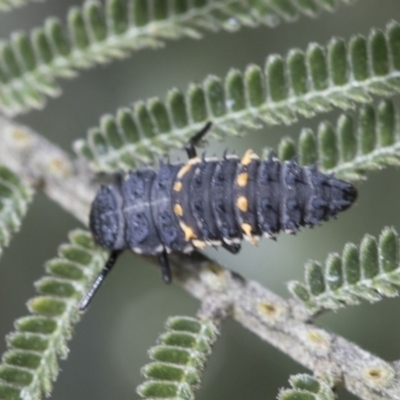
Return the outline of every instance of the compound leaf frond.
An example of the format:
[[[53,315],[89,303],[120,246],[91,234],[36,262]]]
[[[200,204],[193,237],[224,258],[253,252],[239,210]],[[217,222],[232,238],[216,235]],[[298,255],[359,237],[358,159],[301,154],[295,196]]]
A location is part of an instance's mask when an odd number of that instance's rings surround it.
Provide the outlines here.
[[[199,387],[203,368],[218,334],[217,326],[211,320],[186,317],[173,317],[168,319],[166,326],[168,330],[159,337],[159,344],[149,350],[150,357],[154,361],[144,367],[142,371],[146,381],[137,388],[138,395],[146,399],[156,399],[160,398],[174,400],[194,399],[194,391]]]
[[[244,73],[232,69],[223,79],[213,76],[206,78],[202,84],[191,84],[185,93],[173,88],[168,94],[165,102],[157,98],[138,102],[131,108],[119,109],[116,115],[107,115],[102,118],[99,127],[90,130],[87,139],[75,142],[75,150],[86,158],[94,170],[111,172],[132,169],[142,162],[149,163],[159,156],[167,153],[171,148],[180,147],[209,121],[213,122],[212,136],[241,135],[246,128],[254,129],[263,125],[290,124],[297,120],[299,115],[310,117],[318,113],[325,112],[335,106],[345,109],[353,108],[357,103],[369,103],[373,94],[388,96],[400,91],[400,24],[390,21],[385,32],[373,29],[367,38],[357,35],[346,42],[334,37],[325,48],[313,42],[305,52],[291,49],[286,59],[276,55],[269,56],[263,69],[256,65],[249,65]]]
[[[260,25],[276,26],[280,21],[293,21],[301,15],[316,16],[319,9],[333,10],[336,3],[343,2],[348,4],[349,0],[335,0],[331,3],[321,0],[310,0],[301,5],[297,0],[224,0],[220,1],[206,0],[194,2],[187,0],[178,1],[138,0],[107,0],[104,5],[96,0],[88,0],[80,7],[74,7],[69,10],[67,18],[67,29],[58,18],[48,18],[42,27],[34,29],[29,35],[19,32],[12,35],[11,39],[0,44],[0,107],[7,115],[15,115],[33,108],[43,108],[45,104],[45,96],[56,96],[60,94],[60,89],[54,80],[59,77],[70,78],[76,75],[78,69],[85,69],[97,64],[125,57],[133,50],[145,48],[156,48],[162,46],[164,41],[184,37],[200,38],[203,31],[216,31],[220,30],[235,31],[243,26],[252,27]]]
[[[0,257],[2,254],[3,248],[8,245],[12,234],[19,230],[22,219],[26,213],[30,202],[33,196],[33,190],[29,185],[22,181],[12,172],[7,168],[0,165]]]
[[[396,231],[392,228],[385,228],[381,233],[378,242],[372,235],[366,235],[363,239],[359,248],[351,242],[345,245],[342,255],[335,253],[329,254],[324,266],[314,261],[310,261],[306,264],[305,283],[294,281],[288,283],[288,287],[293,296],[303,303],[314,313],[324,309],[336,310],[347,305],[358,305],[362,299],[371,302],[379,301],[384,297],[394,297],[399,295],[400,289],[399,239]]]
[[[87,284],[92,281],[104,265],[105,255],[95,247],[90,234],[84,231],[76,230],[69,234],[70,243],[60,246],[58,257],[48,262],[46,266],[48,274],[35,283],[36,288],[39,295],[28,302],[28,308],[31,314],[15,321],[15,331],[8,335],[7,339],[8,349],[3,356],[0,366],[0,398],[6,400],[20,399],[25,400],[40,399],[42,393],[49,394],[52,387],[52,383],[58,375],[58,368],[57,357],[66,358],[68,351],[66,342],[70,339],[73,325],[79,320],[78,307],[81,298],[86,291]]]
[[[322,171],[326,173],[333,173],[340,179],[351,181],[363,180],[367,171],[378,170],[388,166],[400,166],[400,114],[396,109],[392,100],[382,100],[377,108],[371,105],[362,105],[355,119],[352,115],[343,114],[339,117],[335,126],[328,122],[322,122],[319,126],[316,134],[310,129],[303,129],[300,135],[299,142],[297,146],[293,140],[289,138],[282,139],[278,147],[279,158],[283,160],[289,160],[297,155],[301,165],[311,165],[317,163]]]

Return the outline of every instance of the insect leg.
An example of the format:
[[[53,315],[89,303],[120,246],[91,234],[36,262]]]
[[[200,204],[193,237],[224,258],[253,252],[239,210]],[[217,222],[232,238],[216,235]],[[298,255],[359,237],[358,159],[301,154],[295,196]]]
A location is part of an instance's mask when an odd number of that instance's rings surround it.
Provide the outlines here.
[[[165,249],[164,248],[163,252],[158,255],[158,258],[161,270],[162,278],[165,284],[166,283],[170,283],[172,279],[171,276],[171,272],[167,253]]]
[[[226,250],[232,254],[237,254],[241,249],[241,245],[239,244],[228,244],[224,242],[222,242],[222,247]]]
[[[195,147],[199,142],[207,133],[210,129],[213,123],[209,122],[198,132],[186,143],[185,148],[186,151],[189,159],[195,158],[197,154],[196,153]]]
[[[112,251],[105,265],[93,284],[81,302],[79,306],[79,311],[82,312],[86,311],[91,301],[106,277],[116,263],[118,257],[122,251],[118,250],[116,251]]]

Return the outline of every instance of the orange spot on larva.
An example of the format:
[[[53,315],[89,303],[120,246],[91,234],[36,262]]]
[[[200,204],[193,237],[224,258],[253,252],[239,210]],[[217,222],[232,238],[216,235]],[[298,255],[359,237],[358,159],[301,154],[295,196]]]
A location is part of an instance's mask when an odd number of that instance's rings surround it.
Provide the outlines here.
[[[175,204],[174,207],[174,213],[179,216],[183,216],[183,210],[180,204]]]
[[[189,164],[185,164],[179,171],[177,175],[177,178],[180,179],[191,169],[191,165]]]
[[[196,234],[195,233],[192,228],[188,226],[182,222],[180,222],[181,229],[182,229],[185,235],[185,241],[190,241],[197,238]]]
[[[245,187],[247,185],[248,179],[248,173],[242,172],[244,173],[240,173],[237,177],[237,184],[241,187]]]
[[[173,190],[177,192],[180,192],[182,188],[182,183],[180,181],[176,181],[178,182],[175,182],[173,186]]]
[[[246,223],[242,223],[241,226],[241,228],[246,235],[250,237],[252,236],[252,230],[251,225]]]
[[[240,196],[237,200],[237,206],[239,210],[243,212],[247,212],[248,210],[248,203],[247,199],[243,196]],[[251,228],[250,229],[251,231]]]
[[[254,152],[254,151],[250,149],[246,151],[241,161],[241,164],[245,166],[249,165],[252,161],[253,160],[258,160],[259,158]]]

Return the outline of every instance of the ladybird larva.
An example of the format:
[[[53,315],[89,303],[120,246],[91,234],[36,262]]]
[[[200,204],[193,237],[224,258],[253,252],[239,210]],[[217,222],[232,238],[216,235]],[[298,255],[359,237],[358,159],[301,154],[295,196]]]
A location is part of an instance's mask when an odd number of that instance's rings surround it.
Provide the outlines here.
[[[155,255],[159,256],[164,282],[171,280],[167,252],[190,252],[205,245],[222,246],[233,254],[240,250],[240,242],[245,239],[255,244],[261,236],[273,238],[281,231],[294,234],[301,226],[312,227],[335,216],[353,203],[357,196],[357,191],[351,184],[320,172],[316,166],[300,167],[295,160],[281,162],[272,155],[263,161],[250,149],[241,159],[233,155],[225,155],[222,159],[197,157],[193,146],[207,133],[210,123],[185,146],[190,160],[186,163],[162,164],[158,171],[148,168],[130,172],[113,184],[102,186],[94,199],[90,214],[90,228],[97,243],[103,248],[111,251],[110,260],[79,308],[85,309],[94,293],[113,265],[119,253],[128,248],[138,254]]]

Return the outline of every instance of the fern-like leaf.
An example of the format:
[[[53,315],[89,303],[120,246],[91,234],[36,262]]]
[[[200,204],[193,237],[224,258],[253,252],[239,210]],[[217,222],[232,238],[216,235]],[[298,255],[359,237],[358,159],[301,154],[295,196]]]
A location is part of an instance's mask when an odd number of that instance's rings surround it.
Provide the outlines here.
[[[218,333],[217,327],[212,321],[187,317],[174,317],[167,320],[167,332],[160,336],[158,345],[150,349],[149,353],[153,362],[145,366],[142,372],[147,380],[136,389],[141,398],[150,399],[190,400],[194,399],[194,390],[199,386],[203,367],[211,351],[211,347],[215,341]]]
[[[399,241],[397,232],[392,228],[385,228],[381,233],[378,244],[374,237],[367,235],[362,240],[360,248],[350,243],[346,245],[341,256],[335,252],[329,255],[324,266],[314,261],[309,261],[306,265],[305,284],[295,281],[289,282],[288,286],[289,290],[296,298],[304,303],[313,313],[323,309],[330,309],[335,310],[346,305],[357,305],[363,299],[372,302],[378,301],[385,297],[399,296],[400,282]]]
[[[156,48],[161,46],[165,40],[183,37],[201,38],[201,31],[216,31],[222,29],[229,31],[236,31],[242,26],[254,27],[263,24],[274,26],[281,20],[293,21],[301,14],[315,16],[320,8],[332,10],[337,2],[349,3],[349,0],[311,0],[300,2],[296,0],[203,0],[192,2],[188,0],[177,1],[169,0],[107,0],[105,5],[95,0],[87,0],[82,7],[72,7],[67,16],[67,30],[57,18],[48,18],[43,27],[35,29],[28,35],[24,33],[14,33],[10,41],[4,41],[0,46],[0,107],[7,114],[14,115],[32,108],[42,108],[45,103],[45,95],[56,96],[61,92],[54,80],[58,77],[70,78],[75,75],[77,69],[87,68],[95,64],[125,57],[130,51],[148,47]]]
[[[20,180],[17,176],[4,166],[0,166],[0,257],[4,247],[8,245],[12,234],[18,230],[21,224],[21,221],[27,210],[28,204],[32,199],[33,191],[31,187]]]
[[[334,392],[332,391],[330,382],[318,380],[310,375],[306,374],[298,374],[290,377],[289,382],[291,386],[291,389],[282,389],[278,396],[278,400],[334,400],[335,398]]]
[[[283,160],[289,160],[297,155],[301,165],[311,165],[317,162],[324,173],[333,173],[341,179],[353,181],[364,179],[366,171],[377,170],[390,165],[400,166],[400,113],[395,111],[395,106],[391,100],[382,100],[377,108],[370,105],[363,105],[359,111],[357,118],[344,114],[340,116],[335,127],[329,122],[321,122],[316,135],[311,129],[303,129],[300,135],[298,147],[291,138],[283,138],[278,147],[279,158]],[[266,148],[264,155],[270,151]]]
[[[15,323],[16,331],[7,336],[8,350],[3,356],[3,361],[0,367],[0,399],[5,400],[35,400],[41,398],[41,393],[49,394],[58,372],[57,357],[66,358],[68,351],[66,344],[71,335],[72,326],[79,320],[78,307],[81,298],[86,291],[87,284],[91,282],[104,265],[105,259],[104,253],[96,250],[90,234],[84,231],[78,230],[70,233],[70,243],[63,245],[59,248],[59,257],[48,262],[46,266],[48,275],[37,281],[35,285],[39,296],[28,301],[28,308],[32,315],[18,319]]]
[[[368,38],[354,36],[348,43],[336,38],[332,39],[326,48],[314,43],[309,46],[306,52],[295,50],[290,51],[286,59],[273,55],[268,58],[264,69],[255,65],[249,65],[244,73],[232,69],[223,80],[211,75],[200,85],[191,84],[185,94],[176,89],[170,91],[165,102],[157,98],[135,104],[133,109],[119,109],[116,116],[107,115],[102,118],[100,127],[90,130],[86,141],[75,142],[75,150],[87,158],[93,169],[111,172],[120,169],[125,170],[135,167],[138,162],[149,162],[159,155],[167,153],[169,149],[182,145],[208,121],[214,122],[212,134],[215,138],[227,135],[241,135],[244,128],[257,128],[264,124],[289,124],[297,120],[299,114],[309,117],[321,112],[325,112],[336,106],[346,109],[351,108],[357,103],[371,102],[371,94],[390,95],[400,90],[400,25],[395,21],[387,25],[386,31],[372,30]]]
[[[9,11],[15,8],[24,6],[30,3],[31,2],[41,2],[45,0],[0,0],[0,12],[4,12]]]

